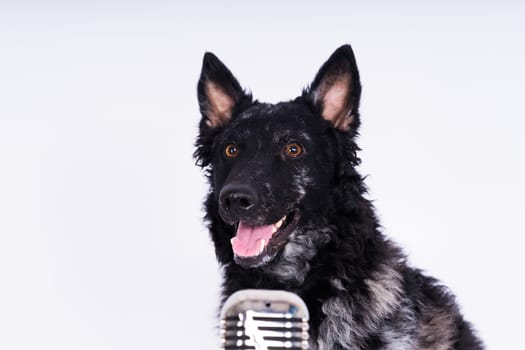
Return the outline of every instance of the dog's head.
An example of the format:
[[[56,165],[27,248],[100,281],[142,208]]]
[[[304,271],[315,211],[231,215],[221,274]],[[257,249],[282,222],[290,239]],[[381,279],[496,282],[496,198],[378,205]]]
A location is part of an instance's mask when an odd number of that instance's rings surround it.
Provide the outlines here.
[[[320,232],[311,233],[314,226],[345,206],[342,191],[352,191],[342,183],[341,174],[350,171],[358,160],[355,154],[357,147],[353,142],[359,123],[359,103],[361,87],[354,55],[350,46],[346,45],[336,50],[319,71],[309,88],[293,101],[274,104],[259,103],[245,92],[232,74],[216,56],[206,52],[198,87],[198,96],[202,117],[195,155],[198,164],[207,168],[211,187],[208,203],[208,217],[212,222],[212,229],[222,227],[221,232],[212,232],[219,260],[225,264],[233,258],[237,264],[247,268],[279,264],[278,256],[285,260],[293,255],[304,255],[306,250],[326,240]]]

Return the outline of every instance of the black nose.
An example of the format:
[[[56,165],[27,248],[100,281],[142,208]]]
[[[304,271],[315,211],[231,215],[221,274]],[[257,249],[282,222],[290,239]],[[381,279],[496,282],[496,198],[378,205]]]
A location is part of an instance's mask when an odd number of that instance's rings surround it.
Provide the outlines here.
[[[237,217],[247,213],[251,209],[254,207],[257,202],[257,196],[255,191],[250,187],[246,185],[238,184],[228,184],[221,190],[220,195],[220,205],[224,212]]]

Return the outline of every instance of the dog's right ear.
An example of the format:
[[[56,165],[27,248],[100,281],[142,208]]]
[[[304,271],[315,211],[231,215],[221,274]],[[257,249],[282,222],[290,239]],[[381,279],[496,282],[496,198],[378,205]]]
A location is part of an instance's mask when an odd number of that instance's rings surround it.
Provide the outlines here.
[[[234,76],[222,62],[212,53],[206,52],[204,56],[200,78],[198,84],[198,99],[202,116],[201,127],[217,128],[226,124],[232,117],[235,107],[247,96]]]

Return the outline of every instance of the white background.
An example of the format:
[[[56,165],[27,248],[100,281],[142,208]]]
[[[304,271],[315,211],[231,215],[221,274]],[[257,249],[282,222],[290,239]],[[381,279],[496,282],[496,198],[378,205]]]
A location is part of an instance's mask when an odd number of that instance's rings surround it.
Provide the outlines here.
[[[525,215],[524,114],[525,69],[524,2],[497,1],[427,2],[339,3],[295,1],[254,4],[244,1],[196,1],[185,4],[175,1],[118,1],[49,2],[0,0],[0,349],[218,349],[215,325],[220,279],[211,244],[200,220],[206,182],[191,158],[199,115],[195,93],[203,52],[213,50],[260,100],[272,102],[296,97],[335,48],[351,42],[357,57],[363,85],[361,144],[362,174],[369,174],[367,181],[387,234],[404,247],[412,264],[441,279],[454,290],[467,318],[473,322],[489,348],[509,349],[522,347],[524,296],[523,219]]]

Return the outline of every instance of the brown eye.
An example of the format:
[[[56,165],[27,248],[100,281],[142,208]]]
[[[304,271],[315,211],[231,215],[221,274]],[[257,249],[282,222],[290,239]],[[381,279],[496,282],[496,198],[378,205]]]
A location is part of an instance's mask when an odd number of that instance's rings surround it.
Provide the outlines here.
[[[297,143],[289,143],[284,149],[284,151],[285,155],[291,158],[296,158],[300,156],[303,152],[303,150],[302,146]]]
[[[238,154],[239,151],[237,146],[235,144],[231,143],[226,146],[224,151],[227,158],[235,158]]]

